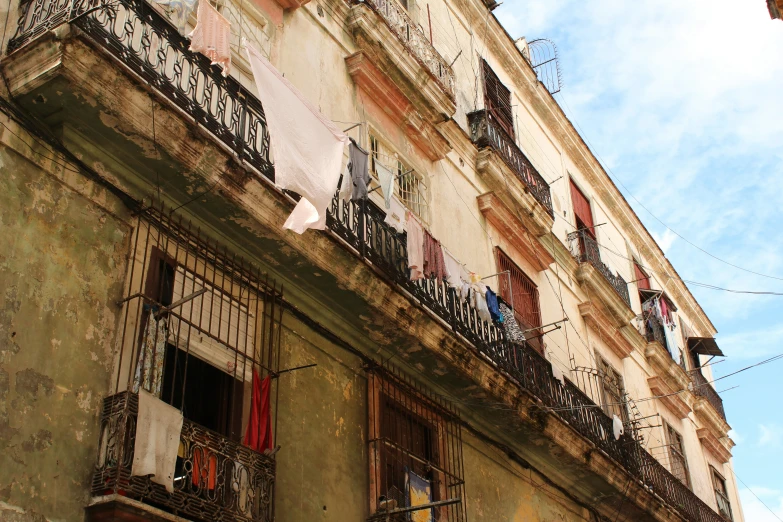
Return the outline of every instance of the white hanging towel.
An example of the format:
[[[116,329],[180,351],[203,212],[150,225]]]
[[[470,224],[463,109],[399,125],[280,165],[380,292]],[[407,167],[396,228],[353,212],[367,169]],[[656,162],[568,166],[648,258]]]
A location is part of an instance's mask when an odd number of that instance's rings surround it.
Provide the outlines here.
[[[380,188],[385,201],[386,208],[389,209],[391,205],[391,200],[393,193],[394,173],[385,166],[376,161],[375,165],[375,169],[379,179]]]
[[[459,288],[461,285],[461,275],[464,269],[459,262],[448,250],[444,249],[444,257],[445,267],[448,274],[447,281],[450,287],[455,288]]]
[[[202,53],[210,59],[213,65],[220,65],[223,70],[223,76],[228,76],[231,64],[230,37],[230,22],[217,11],[211,4],[209,0],[200,0],[197,13],[197,25],[188,36],[191,40],[190,51]]]
[[[179,447],[183,418],[181,411],[165,403],[146,391],[140,390],[138,396],[139,401],[133,460],[131,474],[135,476],[151,476],[151,481],[163,485],[169,493],[174,491],[173,485],[176,461]]]
[[[390,204],[386,211],[384,222],[385,223],[393,227],[397,232],[401,234],[405,232],[405,223],[406,209],[395,195],[390,199]]]
[[[624,433],[624,427],[621,419],[617,415],[613,415],[613,433],[616,440],[620,440],[619,439]]]
[[[562,371],[559,366],[557,366],[553,361],[552,364],[552,369],[553,377],[557,380],[563,385],[565,385],[564,375]]]
[[[265,114],[270,136],[270,144],[274,160],[276,185],[300,194],[302,198],[282,227],[300,234],[310,228],[323,230],[326,226],[326,213],[337,187],[345,144],[349,139],[326,118],[254,48],[247,44],[246,49]]]

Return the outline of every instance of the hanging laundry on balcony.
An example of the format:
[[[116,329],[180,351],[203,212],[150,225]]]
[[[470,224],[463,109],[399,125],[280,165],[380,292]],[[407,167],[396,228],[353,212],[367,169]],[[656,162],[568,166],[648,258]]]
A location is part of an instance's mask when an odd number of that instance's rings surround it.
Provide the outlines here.
[[[504,318],[503,325],[504,331],[505,329],[506,339],[510,342],[519,343],[523,343],[526,339],[522,329],[520,328],[513,311],[505,302],[499,300],[499,308]]]
[[[487,287],[485,298],[486,296],[487,306],[489,311],[493,322],[497,323],[501,323],[504,321],[504,317],[500,310],[497,295],[491,289]]]
[[[386,210],[386,216],[383,222],[393,227],[397,232],[401,234],[405,232],[405,217],[407,209],[405,207],[394,194],[390,199],[390,204]]]
[[[428,231],[424,230],[423,245],[423,250],[424,264],[423,266],[424,276],[428,278],[433,277],[439,280],[445,280],[448,275],[446,271],[443,250],[439,241],[432,236]]]
[[[270,394],[271,380],[270,376],[266,376],[261,382],[255,369],[253,371],[253,386],[250,411],[250,415],[244,439],[244,444],[257,452],[262,452],[268,449],[272,449],[273,442],[272,437],[272,431],[270,411]]]
[[[619,440],[619,439],[624,433],[624,426],[622,420],[615,414],[612,419],[613,423],[613,433],[615,440]]]
[[[147,321],[142,345],[139,352],[133,384],[133,393],[138,393],[140,389],[146,390],[156,397],[160,397],[163,375],[163,370],[168,331],[166,318],[156,319],[154,313],[156,309],[145,304],[145,310],[147,314]]]
[[[325,230],[327,210],[337,189],[344,148],[348,138],[326,118],[252,46],[246,45],[246,50],[263,106],[270,137],[270,146],[274,157],[275,181],[278,186],[295,192],[303,196],[282,227],[300,234],[310,228]]]
[[[424,278],[424,234],[423,227],[415,216],[411,212],[406,212],[407,218],[406,222],[407,236],[407,240],[406,244],[408,257],[408,266],[410,270],[410,280],[413,281],[419,280]]]
[[[379,162],[376,162],[375,167],[376,173],[378,176],[380,188],[384,198],[386,208],[389,209],[391,204],[391,200],[393,195],[393,189],[395,176],[393,172],[384,165]]]
[[[469,299],[470,293],[470,289],[471,285],[470,284],[467,280],[463,280],[462,285],[460,289],[460,297],[462,301],[466,301]]]
[[[183,416],[181,411],[165,403],[142,389],[137,396],[139,402],[131,476],[150,476],[150,481],[164,486],[171,494],[174,490],[174,477],[177,455],[180,444],[180,438],[183,422]]]
[[[565,385],[564,375],[562,371],[559,366],[554,363],[555,362],[549,361],[553,364],[551,364],[552,369],[553,377],[561,383],[561,385]]]
[[[220,65],[223,70],[222,75],[226,77],[229,73],[231,62],[230,37],[230,22],[217,11],[211,4],[209,0],[201,0],[198,6],[196,27],[188,36],[191,41],[190,50],[204,55],[211,60],[212,65]]]
[[[180,33],[184,33],[191,13],[195,10],[197,0],[154,0],[159,5],[167,6],[170,19]]]
[[[340,191],[340,198],[344,201],[358,201],[367,197],[369,184],[371,180],[368,170],[368,152],[359,146],[353,138],[349,138],[349,160],[343,175]]]
[[[462,265],[448,250],[444,249],[444,258],[447,275],[447,282],[449,286],[456,289],[461,287],[462,283],[462,277],[463,272],[467,277],[467,272]]]
[[[492,322],[492,317],[487,306],[485,295],[487,289],[485,285],[479,281],[471,286],[471,294],[473,298],[473,305],[477,312],[480,319],[487,322]]]

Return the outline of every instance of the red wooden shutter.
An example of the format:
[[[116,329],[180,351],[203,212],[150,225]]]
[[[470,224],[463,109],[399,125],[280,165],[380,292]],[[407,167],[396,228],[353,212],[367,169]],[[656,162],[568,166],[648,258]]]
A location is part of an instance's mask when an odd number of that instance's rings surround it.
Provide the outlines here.
[[[511,94],[509,89],[504,86],[486,61],[482,60],[482,64],[485,96],[485,106],[490,118],[502,128],[513,140],[514,136],[513,113],[511,106]]]
[[[651,287],[649,277],[641,267],[638,263],[634,262],[635,278],[637,286],[640,289],[650,290]]]
[[[509,276],[502,273],[499,277],[499,294],[509,305],[513,305],[515,318],[523,330],[541,327],[541,313],[537,286],[523,272],[500,248],[496,248],[496,258],[499,272],[509,271],[511,284],[509,288]],[[531,340],[530,345],[541,352],[541,337]],[[531,332],[527,337],[531,337],[541,332]]]
[[[584,228],[588,228],[588,234],[594,237],[594,226],[590,204],[590,203],[586,197],[578,187],[571,180],[571,191],[573,207],[576,218],[580,221]]]

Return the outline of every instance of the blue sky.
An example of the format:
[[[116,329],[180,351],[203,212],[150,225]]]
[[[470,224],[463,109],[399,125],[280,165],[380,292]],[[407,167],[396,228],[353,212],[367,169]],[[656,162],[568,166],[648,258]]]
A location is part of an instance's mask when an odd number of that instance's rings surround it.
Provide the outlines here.
[[[630,197],[628,191],[670,227],[717,257],[754,271],[783,278],[783,22],[770,20],[764,0],[591,0],[505,0],[495,13],[513,37],[551,38],[559,48],[564,85],[558,101],[614,175],[627,189],[624,193],[683,278],[734,289],[783,292],[783,280],[761,277],[730,267],[698,251],[662,226]],[[783,406],[783,360],[717,382],[718,391],[739,385],[723,395],[735,442],[734,457],[736,473],[783,520]],[[717,378],[783,351],[783,297],[743,295],[691,287],[719,331],[718,340],[728,359],[713,368]],[[776,518],[739,483],[747,522],[776,522]]]

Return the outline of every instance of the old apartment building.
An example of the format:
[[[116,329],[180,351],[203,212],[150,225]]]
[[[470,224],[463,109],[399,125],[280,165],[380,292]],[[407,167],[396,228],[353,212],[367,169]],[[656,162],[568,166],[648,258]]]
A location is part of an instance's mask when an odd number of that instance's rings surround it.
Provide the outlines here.
[[[550,42],[513,40],[496,19],[489,0],[221,0],[213,5],[230,23],[230,75],[189,47],[197,11],[185,1],[159,4],[146,0],[12,0],[4,21],[0,132],[0,519],[16,521],[140,520],[253,521],[577,521],[742,522],[725,410],[711,383],[710,358],[721,355],[710,320],[553,98],[559,79]],[[307,101],[368,153],[369,196],[347,201],[334,196],[324,229],[297,233],[282,229],[298,198],[275,183],[275,162],[264,104],[245,45],[258,50]],[[379,182],[391,170],[395,202],[462,267],[450,279],[409,277],[410,231],[389,219]],[[141,470],[140,442],[169,421],[151,411],[178,413],[169,484]],[[502,317],[479,310],[484,283],[497,294]],[[248,447],[247,432],[259,437]]]

